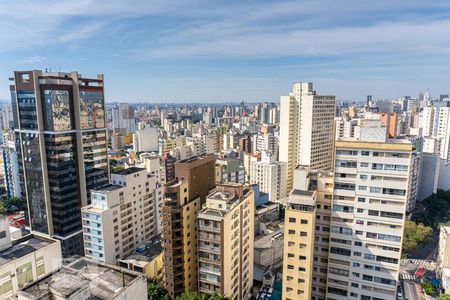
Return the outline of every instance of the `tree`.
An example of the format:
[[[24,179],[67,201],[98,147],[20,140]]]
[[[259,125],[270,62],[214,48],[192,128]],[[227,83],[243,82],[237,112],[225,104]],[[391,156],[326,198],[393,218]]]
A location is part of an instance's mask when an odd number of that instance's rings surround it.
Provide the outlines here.
[[[176,300],[228,300],[228,298],[220,295],[216,293],[212,294],[207,294],[189,291],[186,291],[177,297]]]
[[[10,198],[6,198],[3,202],[4,208],[8,211],[6,212],[11,213],[24,210],[25,208],[25,202],[24,198],[18,197],[8,197]]]
[[[428,283],[422,283],[420,284],[421,288],[425,291],[425,293],[429,295],[433,293],[433,288],[432,284]]]
[[[3,203],[0,202],[0,216],[5,216],[7,212],[7,211],[4,206]]]
[[[406,254],[411,251],[416,249],[420,245],[428,243],[431,239],[432,232],[433,232],[432,228],[419,223],[419,224],[412,221],[406,221],[405,223],[403,241],[403,253]]]
[[[155,280],[148,280],[147,287],[148,300],[169,300],[168,294],[166,290],[162,287],[160,283]]]
[[[443,294],[439,296],[438,300],[450,300],[450,294]]]

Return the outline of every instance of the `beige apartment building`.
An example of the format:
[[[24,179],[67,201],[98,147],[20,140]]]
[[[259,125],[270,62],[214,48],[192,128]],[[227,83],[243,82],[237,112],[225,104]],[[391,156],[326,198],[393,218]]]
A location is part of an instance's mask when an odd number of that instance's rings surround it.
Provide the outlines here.
[[[325,299],[327,278],[331,207],[333,188],[333,174],[329,171],[310,171],[307,167],[299,166],[294,173],[294,187],[287,201],[287,208],[285,214],[285,237],[283,267],[283,299]]]
[[[289,193],[293,186],[293,182],[294,170],[298,165],[309,166],[311,170],[332,170],[332,162],[334,134],[335,96],[323,96],[316,93],[313,88],[313,83],[303,82],[293,83],[293,91],[287,96],[281,96],[280,101],[280,127],[279,150],[279,161],[287,163],[287,192]]]
[[[238,183],[218,184],[216,189],[206,197],[206,202],[198,216],[198,287],[200,292],[209,293],[217,293],[225,296],[232,300],[247,299],[250,294],[253,283],[253,255],[254,233],[254,191],[249,187]]]

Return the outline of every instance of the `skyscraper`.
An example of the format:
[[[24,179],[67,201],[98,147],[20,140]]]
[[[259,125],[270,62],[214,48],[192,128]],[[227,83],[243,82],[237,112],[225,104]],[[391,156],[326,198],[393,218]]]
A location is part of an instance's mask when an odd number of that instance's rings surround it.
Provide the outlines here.
[[[293,91],[287,96],[280,97],[280,141],[279,160],[287,163],[287,193],[292,189],[293,175],[294,169],[299,165],[308,167],[312,170],[322,169],[327,170],[332,170],[332,161],[334,137],[333,127],[335,112],[335,96],[322,96],[317,94],[313,89],[313,84],[301,82],[293,84]]]
[[[60,239],[64,256],[83,253],[81,217],[81,207],[88,204],[89,190],[109,183],[109,177],[105,120],[103,74],[91,79],[85,78],[76,72],[68,73],[44,73],[38,70],[31,71],[15,71],[10,87],[13,107],[17,151],[19,159],[19,170],[22,187],[22,194],[26,197],[28,226],[32,232]]]
[[[127,103],[120,103],[114,107],[112,113],[113,129],[114,133],[118,134],[125,135],[136,132],[136,122],[134,114],[134,109]]]

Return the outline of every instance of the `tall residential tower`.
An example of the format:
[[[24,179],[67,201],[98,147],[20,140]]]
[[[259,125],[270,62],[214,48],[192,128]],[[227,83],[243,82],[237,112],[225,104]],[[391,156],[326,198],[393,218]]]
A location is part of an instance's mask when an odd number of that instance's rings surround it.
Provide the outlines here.
[[[300,82],[293,85],[293,91],[287,96],[280,97],[280,133],[279,160],[287,163],[287,192],[289,193],[293,186],[293,175],[295,168],[299,165],[308,167],[312,170],[332,170],[332,162],[334,133],[333,131],[335,111],[335,96],[324,96],[316,94],[311,83]]]

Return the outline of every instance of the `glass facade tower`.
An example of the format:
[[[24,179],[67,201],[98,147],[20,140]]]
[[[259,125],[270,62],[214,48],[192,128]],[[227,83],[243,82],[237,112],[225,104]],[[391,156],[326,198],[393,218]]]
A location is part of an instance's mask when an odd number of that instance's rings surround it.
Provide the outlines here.
[[[81,207],[88,204],[90,190],[109,183],[103,78],[101,74],[95,79],[84,78],[76,72],[68,73],[45,73],[35,70],[33,71],[15,71],[10,87],[13,107],[20,178],[27,204],[26,220],[32,232],[53,237],[61,240],[63,256],[82,255],[83,247],[81,217]]]

